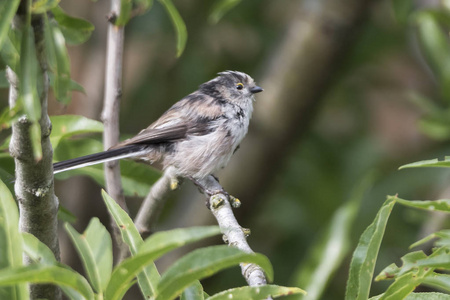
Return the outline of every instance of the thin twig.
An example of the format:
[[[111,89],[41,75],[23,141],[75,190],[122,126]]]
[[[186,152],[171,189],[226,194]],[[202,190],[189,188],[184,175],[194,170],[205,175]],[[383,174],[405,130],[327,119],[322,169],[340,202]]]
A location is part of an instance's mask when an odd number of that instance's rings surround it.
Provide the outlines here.
[[[143,202],[136,216],[135,220],[135,224],[140,233],[144,238],[152,233],[164,204],[165,196],[171,190],[170,186],[172,181],[171,175],[166,171],[163,175],[152,187]]]
[[[104,132],[103,136],[104,148],[106,150],[119,142],[119,113],[120,101],[122,93],[121,87],[122,83],[122,65],[124,37],[124,26],[116,26],[111,21],[108,27],[107,48],[107,53],[105,79],[104,106],[102,114],[102,118],[104,125]],[[125,211],[128,211],[123,192],[120,174],[119,161],[105,163],[104,169],[105,175],[106,189],[109,194]],[[120,252],[119,258],[124,256],[127,250],[120,236],[120,232],[111,218],[111,225],[113,229],[115,240]],[[111,0],[111,14],[116,16],[120,14],[120,0]]]

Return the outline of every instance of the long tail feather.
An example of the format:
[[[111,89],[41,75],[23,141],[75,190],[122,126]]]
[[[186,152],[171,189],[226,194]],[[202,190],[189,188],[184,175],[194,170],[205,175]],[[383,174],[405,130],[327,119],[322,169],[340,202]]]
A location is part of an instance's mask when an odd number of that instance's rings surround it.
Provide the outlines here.
[[[54,174],[69,170],[102,163],[129,157],[138,156],[144,154],[149,151],[145,149],[146,147],[142,145],[129,145],[117,149],[113,149],[93,154],[59,162],[53,164]]]

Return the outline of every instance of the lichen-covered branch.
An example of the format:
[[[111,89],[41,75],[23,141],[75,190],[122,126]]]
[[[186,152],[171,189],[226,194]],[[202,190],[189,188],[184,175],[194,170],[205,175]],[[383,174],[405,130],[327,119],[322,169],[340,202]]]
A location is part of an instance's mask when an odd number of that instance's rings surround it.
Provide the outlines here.
[[[225,193],[219,193],[210,197],[209,201],[210,209],[216,219],[223,234],[224,241],[230,245],[248,253],[254,253],[247,242],[247,237],[250,233],[250,230],[242,228],[237,221],[232,210],[232,205],[237,206],[241,203],[236,199],[230,196],[225,195]],[[249,286],[267,285],[267,281],[263,269],[254,264],[241,264],[242,275],[243,275]],[[224,190],[218,182],[213,176],[209,176],[205,182],[209,190]],[[230,204],[229,199],[232,203]]]
[[[30,130],[31,122],[26,116],[22,116],[19,120],[12,125],[12,136],[10,144],[10,154],[15,158],[15,193],[19,206],[20,214],[19,225],[21,231],[31,233],[50,248],[58,261],[60,257],[57,230],[58,219],[57,221],[58,200],[54,193],[54,186],[52,162],[53,150],[50,141],[51,123],[47,113],[47,100],[49,84],[47,69],[47,63],[44,50],[43,19],[37,16],[32,19],[32,26],[34,31],[37,59],[42,80],[41,84],[42,88],[39,97],[42,112],[39,122],[41,133],[42,158],[36,162],[33,152],[30,136]],[[61,299],[60,289],[53,285],[30,285],[30,299]],[[7,68],[7,76],[10,84],[9,97],[10,107],[14,107],[18,99],[20,83],[17,76],[12,69]],[[20,28],[22,23],[21,16],[19,15],[14,18],[13,26]],[[26,256],[24,259],[26,264],[32,263]]]
[[[222,231],[224,237],[224,241],[231,246],[235,247],[248,253],[254,253],[248,244],[246,238],[249,234],[249,230],[242,228],[238,223],[232,211],[232,206],[237,208],[240,204],[239,200],[231,196],[227,195],[215,177],[210,175],[200,182],[196,182],[200,187],[206,191],[224,191],[215,194],[208,199],[209,206],[210,210],[216,219]],[[178,179],[173,176],[172,169],[168,168],[163,175],[152,187],[136,217],[135,224],[141,235],[147,235],[152,232],[164,203],[164,199],[168,192],[177,187],[178,183]],[[263,270],[259,266],[252,264],[241,264],[242,273],[247,282],[250,286],[254,286],[268,284]]]

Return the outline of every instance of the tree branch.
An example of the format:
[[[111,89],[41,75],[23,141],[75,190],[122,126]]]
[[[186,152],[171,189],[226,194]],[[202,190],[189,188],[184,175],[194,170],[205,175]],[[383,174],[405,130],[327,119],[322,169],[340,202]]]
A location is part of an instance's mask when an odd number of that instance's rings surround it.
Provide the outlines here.
[[[103,137],[105,151],[119,142],[119,110],[122,93],[122,64],[123,54],[124,32],[124,27],[110,23],[108,28],[107,47],[106,69],[105,76],[104,105],[102,114],[102,118],[104,125],[104,132]],[[123,193],[120,175],[119,161],[105,163],[105,173],[106,189],[108,193],[124,210],[128,211],[125,201]],[[111,5],[111,15],[116,16],[120,14],[120,0],[112,0]]]
[[[229,199],[230,197],[222,193],[212,195],[209,199],[210,209],[216,219],[223,234],[224,241],[230,245],[248,253],[254,253],[247,242],[247,237],[250,233],[250,230],[242,228],[237,221],[234,215]],[[267,281],[263,269],[254,264],[241,264],[242,275],[243,275],[249,286],[267,285]],[[223,190],[223,188],[213,176],[209,176],[204,183],[209,190]]]
[[[60,260],[59,246],[57,230],[58,221],[57,216],[59,202],[54,193],[54,184],[52,163],[53,151],[50,141],[51,123],[47,113],[47,102],[49,83],[46,57],[44,48],[43,19],[39,16],[35,16],[32,21],[32,26],[34,31],[36,52],[42,80],[40,84],[42,88],[39,95],[41,110],[41,116],[39,122],[41,133],[42,160],[35,161],[30,136],[30,130],[31,122],[26,116],[22,116],[19,120],[12,125],[12,136],[10,144],[10,154],[15,158],[15,193],[19,206],[20,214],[19,225],[21,231],[31,233],[50,248],[56,259]],[[38,285],[32,284],[30,288],[30,299],[61,299],[61,290],[55,285]],[[7,76],[10,84],[9,97],[9,103],[11,108],[15,106],[18,100],[20,83],[14,71],[8,67]],[[21,16],[17,15],[13,22],[13,27],[20,28],[23,21]],[[33,263],[28,257],[24,257],[25,264]]]
[[[154,232],[154,227],[158,219],[164,204],[165,196],[171,189],[171,184],[173,181],[172,177],[170,174],[170,168],[168,168],[163,174],[161,178],[152,186],[149,192],[143,202],[137,214],[134,222],[139,232],[144,238]]]
[[[243,229],[238,223],[233,213],[229,200],[230,197],[233,201],[233,206],[237,207],[240,203],[239,200],[227,195],[223,192],[211,196],[208,203],[211,211],[218,223],[224,236],[224,241],[231,246],[235,247],[248,253],[254,253],[248,244],[246,238],[249,234],[249,230]],[[178,186],[178,180],[173,174],[173,169],[169,167],[162,176],[152,187],[139,211],[135,220],[135,224],[141,235],[147,235],[152,232],[164,203],[164,199],[166,194]],[[242,273],[247,282],[250,286],[254,286],[268,284],[263,270],[259,266],[252,264],[241,264]],[[223,188],[215,178],[216,177],[210,175],[205,179],[200,182],[202,188],[211,191],[223,191]]]
[[[102,114],[102,118],[104,125],[104,131],[103,135],[104,149],[106,150],[119,142],[119,114],[120,102],[122,94],[122,75],[123,55],[124,33],[124,27],[115,25],[113,21],[120,13],[120,0],[111,0],[111,12],[109,18],[110,23],[108,27],[106,68],[105,75],[104,105]],[[106,187],[108,194],[119,204],[121,208],[128,212],[122,187],[119,161],[114,161],[105,163],[104,168]],[[110,222],[114,237],[115,243],[118,247],[119,253],[116,260],[120,261],[128,255],[128,249],[121,238],[120,231],[111,217]]]

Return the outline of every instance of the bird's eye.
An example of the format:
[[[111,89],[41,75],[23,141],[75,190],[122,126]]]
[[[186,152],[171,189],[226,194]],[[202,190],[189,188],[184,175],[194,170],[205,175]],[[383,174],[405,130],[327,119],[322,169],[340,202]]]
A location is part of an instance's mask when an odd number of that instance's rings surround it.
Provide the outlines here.
[[[244,87],[245,86],[241,83],[237,83],[236,86],[236,87],[238,90],[242,90]]]

